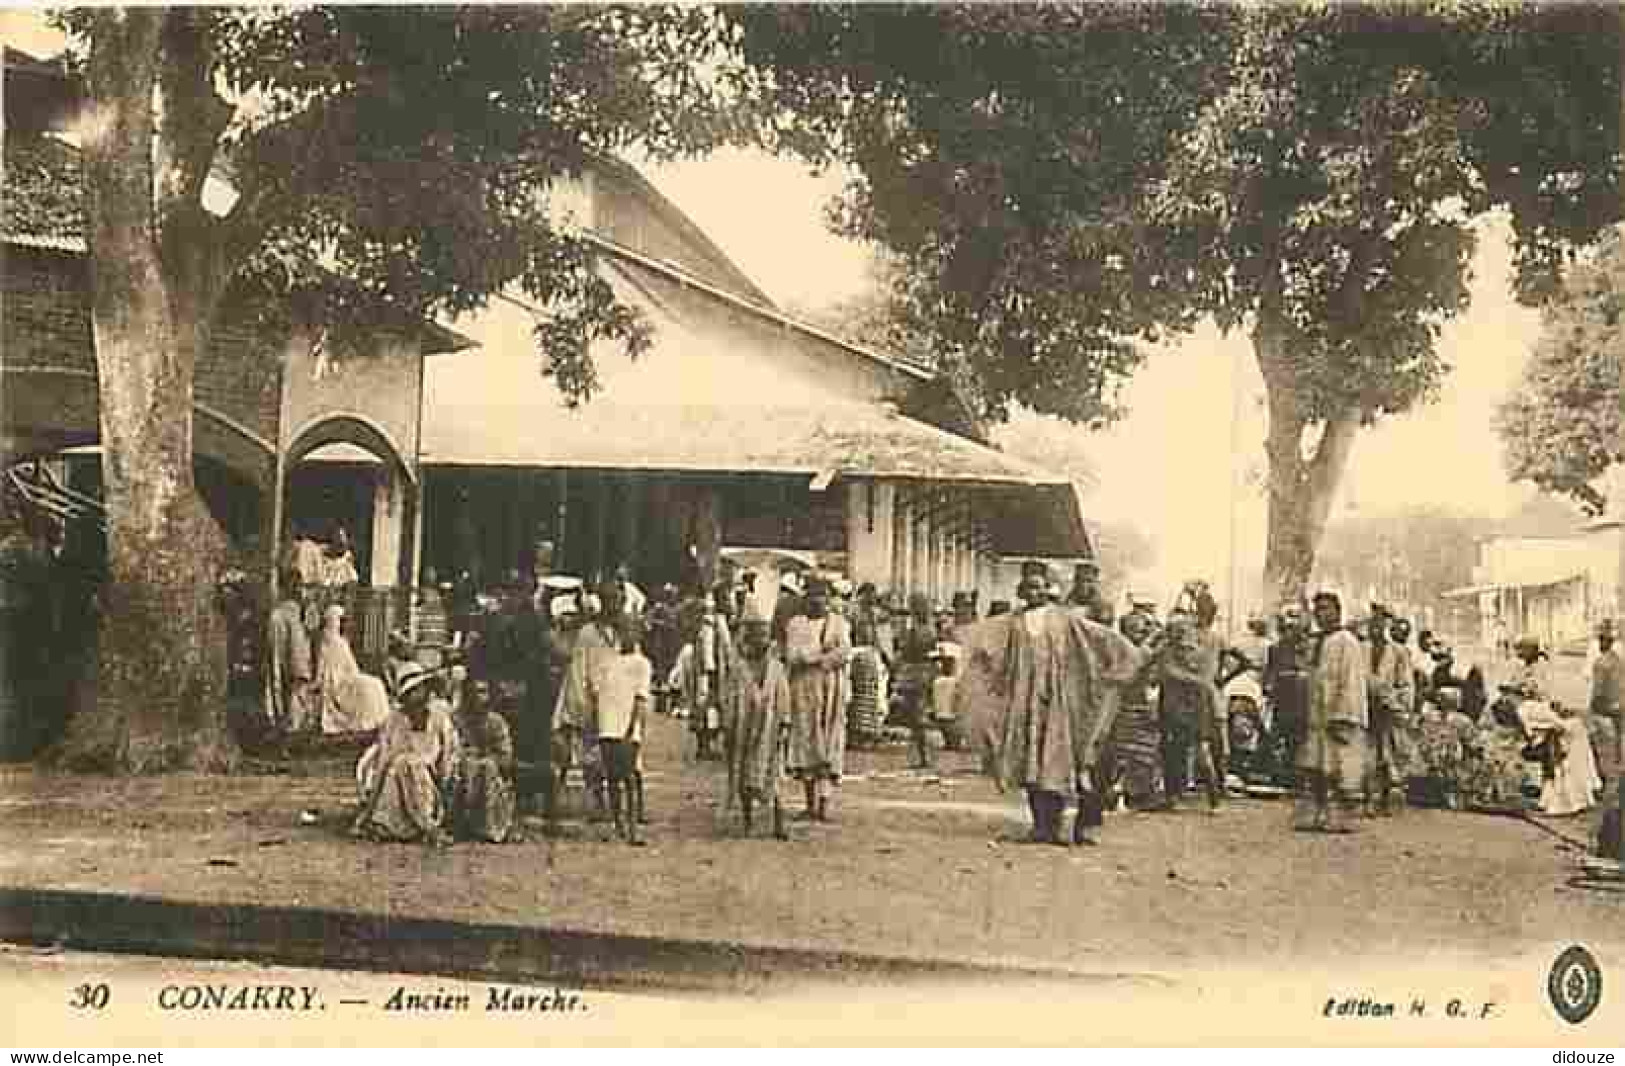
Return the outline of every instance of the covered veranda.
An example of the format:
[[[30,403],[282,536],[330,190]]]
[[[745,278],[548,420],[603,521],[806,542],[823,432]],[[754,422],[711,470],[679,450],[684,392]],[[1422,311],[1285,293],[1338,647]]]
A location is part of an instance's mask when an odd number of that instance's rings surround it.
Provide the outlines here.
[[[553,544],[555,569],[591,578],[624,562],[641,585],[708,586],[717,576],[724,546],[803,552],[853,579],[904,594],[920,591],[943,602],[955,591],[979,591],[984,602],[994,596],[1000,557],[1028,554],[1080,556],[1091,554],[1077,495],[1071,483],[992,449],[879,406],[855,403],[807,407],[712,407],[615,403],[604,399],[574,410],[482,405],[476,410],[432,409],[425,421],[422,454],[424,506],[422,566],[445,576],[466,570],[478,582],[495,582],[511,571],[527,572],[539,541]]]

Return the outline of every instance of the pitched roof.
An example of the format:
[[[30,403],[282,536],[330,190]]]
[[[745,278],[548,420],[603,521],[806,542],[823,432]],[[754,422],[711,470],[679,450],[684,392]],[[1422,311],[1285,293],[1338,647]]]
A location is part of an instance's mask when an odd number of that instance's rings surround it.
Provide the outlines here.
[[[432,402],[426,406],[421,459],[428,465],[555,467],[713,473],[733,472],[814,475],[824,472],[890,478],[1024,486],[1062,484],[1064,480],[1005,454],[874,405],[855,403],[798,406],[792,403],[754,405],[630,404],[605,396],[570,410],[555,398],[550,405],[494,398],[477,404]],[[552,384],[538,379],[538,390],[552,390]]]
[[[700,253],[712,284],[736,296],[766,308],[776,308],[775,303],[711,238],[634,166],[622,160],[607,156],[595,158],[593,164],[603,176],[630,186],[654,211],[664,222],[675,230]],[[697,265],[675,264],[698,277],[702,274]]]
[[[910,361],[901,361],[870,347],[845,340],[819,327],[785,314],[775,308],[758,304],[710,283],[675,264],[646,256],[598,234],[588,233],[585,238],[596,247],[618,261],[665,282],[674,283],[708,300],[741,312],[778,327],[789,329],[813,345],[882,366],[917,382],[929,382],[935,377],[933,372]]]

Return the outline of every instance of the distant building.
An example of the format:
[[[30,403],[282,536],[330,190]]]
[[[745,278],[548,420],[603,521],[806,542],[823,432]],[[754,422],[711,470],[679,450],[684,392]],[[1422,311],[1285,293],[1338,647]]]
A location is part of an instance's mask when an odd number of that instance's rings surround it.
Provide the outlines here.
[[[1618,586],[1621,531],[1625,526],[1618,517],[1587,521],[1564,502],[1542,495],[1478,541],[1478,554],[1471,585],[1445,592],[1445,598],[1476,606],[1476,637],[1487,648],[1527,634],[1536,637],[1550,650],[1583,652],[1599,621],[1619,617]]]

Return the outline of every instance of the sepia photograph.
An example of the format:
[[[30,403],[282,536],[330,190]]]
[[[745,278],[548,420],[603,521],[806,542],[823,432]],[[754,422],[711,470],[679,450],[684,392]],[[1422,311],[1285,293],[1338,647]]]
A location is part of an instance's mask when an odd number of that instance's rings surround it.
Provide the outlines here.
[[[1625,608],[1625,188],[1625,3],[1498,0],[1494,1],[114,6],[0,8],[0,1001],[0,1043],[82,1063],[85,1048],[682,1045],[1543,1048],[1555,1056],[1625,1043]]]

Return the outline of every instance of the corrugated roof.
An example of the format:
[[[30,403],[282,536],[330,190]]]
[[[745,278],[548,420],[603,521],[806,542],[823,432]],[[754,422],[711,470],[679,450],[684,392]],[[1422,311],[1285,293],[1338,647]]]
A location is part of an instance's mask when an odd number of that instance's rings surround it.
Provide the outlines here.
[[[741,472],[813,475],[822,472],[879,477],[993,484],[1053,485],[1065,480],[1002,453],[875,406],[858,403],[805,407],[772,404],[760,406],[636,405],[600,398],[571,411],[560,404],[514,404],[495,397],[481,404],[429,403],[424,418],[422,458],[427,465],[555,467],[728,473]]]

